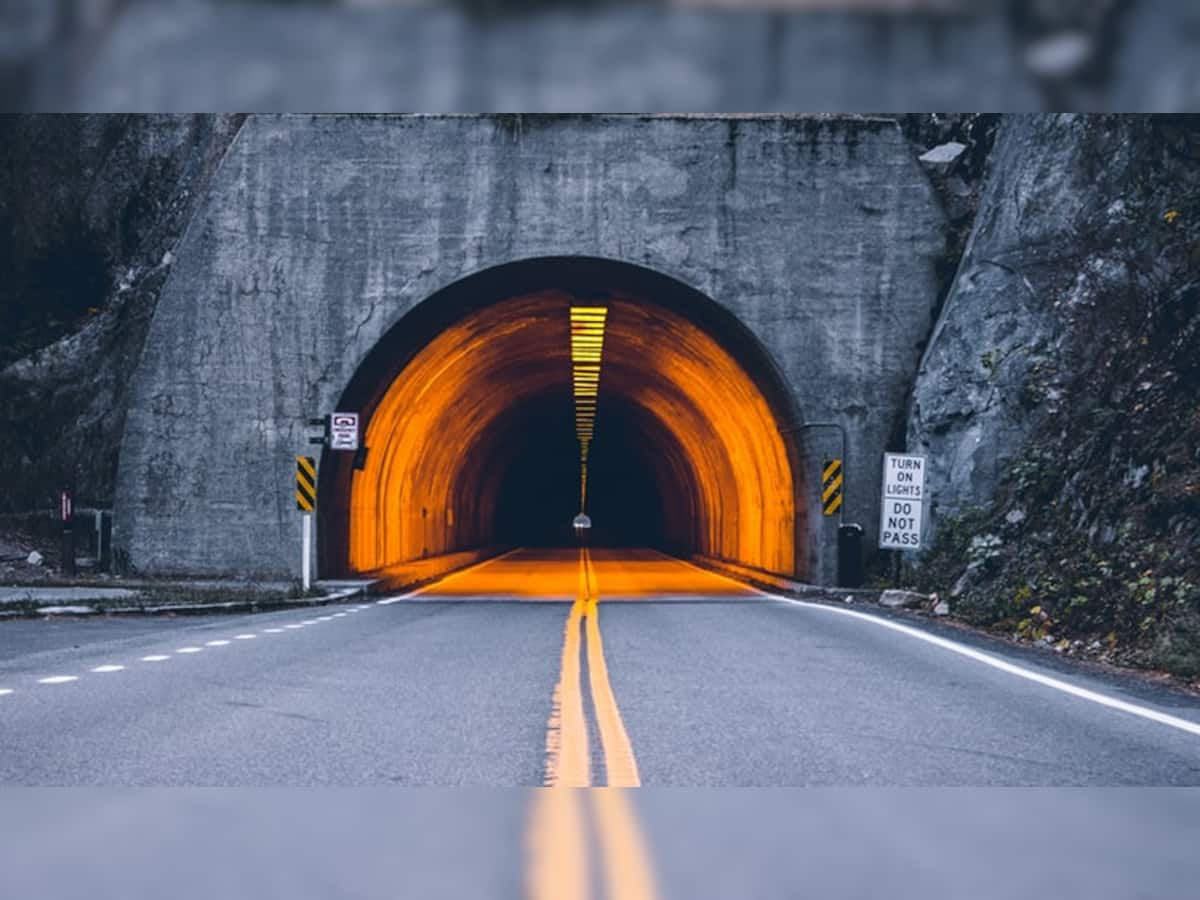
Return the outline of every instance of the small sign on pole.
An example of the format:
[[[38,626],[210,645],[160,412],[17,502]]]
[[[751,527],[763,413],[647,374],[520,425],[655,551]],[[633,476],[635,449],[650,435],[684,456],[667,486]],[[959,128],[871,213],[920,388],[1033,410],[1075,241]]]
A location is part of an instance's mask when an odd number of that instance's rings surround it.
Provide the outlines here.
[[[894,454],[887,453],[884,458],[883,489],[879,538],[879,549],[915,550],[920,549],[925,495],[924,484],[926,459],[922,456]]]
[[[357,413],[334,412],[331,417],[331,441],[330,446],[332,450],[355,451],[359,449],[359,417]]]

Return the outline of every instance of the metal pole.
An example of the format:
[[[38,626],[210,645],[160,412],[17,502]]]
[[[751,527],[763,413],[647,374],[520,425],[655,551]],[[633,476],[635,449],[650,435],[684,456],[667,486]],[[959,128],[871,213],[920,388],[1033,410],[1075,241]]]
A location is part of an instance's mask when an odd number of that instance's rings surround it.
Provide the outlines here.
[[[74,519],[73,496],[70,490],[64,489],[60,491],[60,516],[62,533],[61,554],[62,558],[61,567],[64,574],[71,576],[76,575],[75,540],[73,529]]]
[[[311,513],[305,512],[302,517],[303,522],[302,555],[302,585],[305,593],[309,592],[311,585],[311,538],[312,518]]]

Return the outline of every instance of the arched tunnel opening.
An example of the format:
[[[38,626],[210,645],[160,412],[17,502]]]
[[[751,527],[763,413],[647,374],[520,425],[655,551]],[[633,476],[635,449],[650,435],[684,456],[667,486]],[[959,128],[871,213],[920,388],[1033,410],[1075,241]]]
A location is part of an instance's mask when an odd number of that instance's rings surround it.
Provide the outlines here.
[[[498,552],[512,547],[567,547],[576,543],[571,524],[580,506],[580,455],[572,390],[570,309],[581,304],[608,310],[594,436],[589,446],[587,507],[592,545],[655,549],[681,557],[702,557],[786,576],[805,576],[803,492],[797,483],[798,458],[785,426],[796,419],[791,397],[774,363],[751,333],[715,301],[669,277],[630,264],[586,258],[545,258],[504,265],[468,277],[436,294],[407,314],[364,361],[338,407],[360,411],[365,455],[356,469],[352,454],[324,451],[320,477],[319,559],[323,576],[392,572],[455,554]]]

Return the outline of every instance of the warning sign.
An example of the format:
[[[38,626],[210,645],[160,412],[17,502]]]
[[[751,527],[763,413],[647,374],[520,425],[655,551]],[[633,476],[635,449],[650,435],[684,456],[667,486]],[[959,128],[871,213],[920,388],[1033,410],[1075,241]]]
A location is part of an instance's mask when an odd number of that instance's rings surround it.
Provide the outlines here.
[[[822,502],[824,516],[834,516],[840,511],[843,501],[843,468],[841,459],[824,460],[822,471]]]
[[[296,459],[296,488],[295,493],[297,505],[297,509],[303,512],[312,512],[316,504],[316,469],[315,460],[311,457],[299,455]]]
[[[884,454],[883,490],[879,539],[879,548],[884,549],[916,550],[920,548],[925,494],[925,457],[908,455]]]

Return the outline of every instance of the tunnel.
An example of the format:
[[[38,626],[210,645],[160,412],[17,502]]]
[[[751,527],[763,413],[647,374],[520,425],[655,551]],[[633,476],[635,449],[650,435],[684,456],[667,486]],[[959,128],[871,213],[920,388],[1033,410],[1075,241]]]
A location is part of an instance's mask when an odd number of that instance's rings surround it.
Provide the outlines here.
[[[571,520],[580,510],[581,457],[572,387],[571,309],[585,307],[607,312],[598,395],[587,456],[587,512],[593,523],[588,540],[596,546],[654,548],[676,556],[721,561],[783,576],[805,576],[803,494],[795,473],[803,471],[786,425],[799,417],[778,368],[756,338],[714,300],[672,278],[626,262],[555,256],[491,267],[447,286],[405,314],[362,363],[340,401],[339,410],[360,412],[364,451],[355,454],[325,450],[320,463],[319,564],[324,577],[401,572],[482,557],[516,547],[563,547],[575,543]]]

